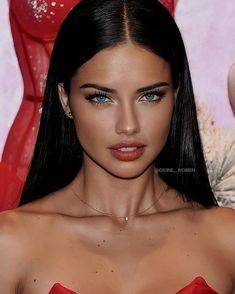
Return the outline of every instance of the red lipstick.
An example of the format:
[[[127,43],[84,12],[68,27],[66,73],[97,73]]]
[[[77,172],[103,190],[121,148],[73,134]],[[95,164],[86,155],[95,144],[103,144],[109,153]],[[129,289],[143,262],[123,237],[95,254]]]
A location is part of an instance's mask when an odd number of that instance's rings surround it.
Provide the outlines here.
[[[146,145],[143,144],[139,142],[121,142],[119,143],[114,145],[108,148],[110,149],[113,156],[119,160],[124,161],[133,161],[139,158],[144,152]]]

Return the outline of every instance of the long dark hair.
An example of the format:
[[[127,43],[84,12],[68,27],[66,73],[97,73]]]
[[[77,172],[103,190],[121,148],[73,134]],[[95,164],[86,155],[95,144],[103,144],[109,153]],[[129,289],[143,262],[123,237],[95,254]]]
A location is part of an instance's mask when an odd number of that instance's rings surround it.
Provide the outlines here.
[[[170,64],[174,88],[179,90],[176,101],[167,142],[155,161],[159,174],[168,185],[178,190],[185,201],[193,201],[199,203],[205,207],[209,207],[217,204],[209,183],[198,127],[193,90],[187,58],[182,38],[176,23],[165,7],[158,0],[82,0],[71,11],[64,21],[59,31],[52,54],[49,69],[38,137],[29,173],[22,193],[21,205],[41,197],[63,187],[73,180],[81,168],[83,160],[81,145],[78,141],[73,121],[65,115],[59,100],[58,89],[58,84],[63,83],[66,91],[69,95],[71,78],[80,66],[91,58],[102,49],[132,42],[149,50],[166,60]]]

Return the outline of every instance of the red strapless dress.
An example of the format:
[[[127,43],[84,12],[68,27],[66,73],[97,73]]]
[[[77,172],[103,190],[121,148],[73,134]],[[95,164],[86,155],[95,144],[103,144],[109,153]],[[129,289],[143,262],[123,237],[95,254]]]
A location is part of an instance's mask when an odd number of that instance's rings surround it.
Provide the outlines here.
[[[176,294],[219,294],[209,286],[202,277],[197,277],[188,285],[182,289],[176,292]],[[58,283],[56,283],[52,288],[48,294],[80,294],[64,287]]]

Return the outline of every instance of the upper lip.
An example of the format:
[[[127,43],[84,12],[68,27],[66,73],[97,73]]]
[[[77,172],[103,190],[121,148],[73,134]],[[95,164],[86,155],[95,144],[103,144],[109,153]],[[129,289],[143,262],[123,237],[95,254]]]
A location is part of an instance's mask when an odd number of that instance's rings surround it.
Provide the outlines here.
[[[124,142],[120,142],[108,148],[113,149],[118,149],[128,147],[136,147],[140,148],[141,147],[145,147],[146,145],[142,143],[138,142],[133,142],[135,141],[129,142],[128,142],[122,141]]]

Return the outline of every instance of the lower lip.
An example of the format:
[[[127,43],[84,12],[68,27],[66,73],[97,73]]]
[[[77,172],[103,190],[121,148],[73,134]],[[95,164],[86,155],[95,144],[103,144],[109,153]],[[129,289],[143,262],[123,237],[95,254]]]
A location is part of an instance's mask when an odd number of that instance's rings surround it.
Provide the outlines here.
[[[113,156],[119,160],[124,161],[133,161],[137,159],[144,153],[145,147],[140,147],[135,150],[131,151],[123,151],[115,149],[111,149],[111,152]]]

